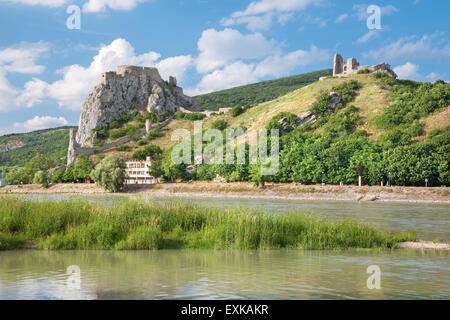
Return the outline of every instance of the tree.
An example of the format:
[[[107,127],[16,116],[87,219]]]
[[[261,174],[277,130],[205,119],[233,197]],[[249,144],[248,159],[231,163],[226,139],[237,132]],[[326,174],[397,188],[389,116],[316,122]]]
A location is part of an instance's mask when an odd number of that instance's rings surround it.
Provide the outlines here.
[[[161,161],[158,159],[153,159],[149,168],[149,174],[155,178],[159,178],[160,177],[164,174],[164,170],[163,170]]]
[[[124,184],[125,175],[124,166],[124,161],[120,158],[116,156],[108,156],[101,161],[95,168],[91,173],[91,177],[93,178],[97,185],[102,187],[106,190],[110,192],[119,192],[122,188]]]
[[[23,174],[22,178],[24,183],[31,183],[33,180],[36,173],[36,172],[41,171],[46,171],[51,168],[53,167],[54,163],[53,161],[40,154],[38,154],[30,160],[25,166],[23,170]]]
[[[64,172],[63,176],[62,177],[63,182],[67,183],[74,182],[76,178],[75,177],[74,173],[75,170],[73,166],[68,166]]]
[[[55,183],[61,183],[65,180],[63,178],[65,171],[63,170],[57,170],[57,171],[53,173],[52,178],[52,182]]]
[[[39,170],[41,171],[37,171],[34,177],[33,182],[36,184],[40,184],[45,188],[47,188],[49,184],[49,177],[47,172],[45,171]]]
[[[75,166],[74,178],[77,179],[84,179],[90,176],[90,172],[94,169],[94,165],[90,158],[84,155],[79,155],[78,154],[77,159]]]

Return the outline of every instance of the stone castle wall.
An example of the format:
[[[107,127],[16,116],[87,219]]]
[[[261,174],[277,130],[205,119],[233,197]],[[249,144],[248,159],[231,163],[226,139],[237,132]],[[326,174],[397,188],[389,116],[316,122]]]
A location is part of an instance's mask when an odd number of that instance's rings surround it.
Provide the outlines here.
[[[349,75],[358,73],[358,71],[365,70],[369,70],[369,72],[373,72],[382,71],[394,78],[398,78],[394,71],[392,71],[390,65],[385,63],[381,63],[374,66],[361,66],[357,59],[353,58],[349,58],[345,64],[343,57],[339,54],[335,54],[334,58],[333,71],[333,77],[344,77]]]

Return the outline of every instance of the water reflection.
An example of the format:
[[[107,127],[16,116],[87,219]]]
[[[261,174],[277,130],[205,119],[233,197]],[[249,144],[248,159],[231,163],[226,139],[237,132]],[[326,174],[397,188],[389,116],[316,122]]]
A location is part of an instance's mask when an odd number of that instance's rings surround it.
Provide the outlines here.
[[[112,252],[106,251],[65,251],[61,252],[31,251],[0,252],[0,299],[363,299],[450,299],[449,257],[448,253],[405,251],[275,251],[177,251],[137,251]],[[370,290],[366,288],[367,267],[374,264],[379,265],[382,271],[382,290]],[[66,270],[69,265],[78,265],[81,270],[81,281],[79,289],[68,287]]]

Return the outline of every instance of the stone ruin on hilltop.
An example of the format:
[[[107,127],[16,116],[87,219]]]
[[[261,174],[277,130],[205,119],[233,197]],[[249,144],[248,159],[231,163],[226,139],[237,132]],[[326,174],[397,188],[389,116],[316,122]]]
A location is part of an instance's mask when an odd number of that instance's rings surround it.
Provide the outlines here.
[[[360,63],[354,58],[348,58],[346,65],[344,60],[340,54],[335,54],[334,58],[333,73],[333,77],[344,77],[349,75],[358,73],[358,71],[367,70],[371,73],[381,71],[393,78],[398,78],[395,72],[391,70],[390,65],[385,63],[381,63],[374,66],[360,66]]]
[[[164,81],[156,68],[133,66],[119,66],[116,72],[106,72],[102,74],[101,83],[96,86],[83,104],[77,133],[71,132],[68,153],[68,165],[74,165],[77,154],[91,154],[98,149],[93,146],[96,135],[94,129],[106,126],[123,113],[137,110],[142,113],[153,110],[159,113],[167,111],[173,113],[178,111],[193,112],[202,111],[202,107],[191,98],[185,95],[182,88],[177,86],[177,79],[171,76],[168,82]],[[153,128],[148,119],[143,134]]]

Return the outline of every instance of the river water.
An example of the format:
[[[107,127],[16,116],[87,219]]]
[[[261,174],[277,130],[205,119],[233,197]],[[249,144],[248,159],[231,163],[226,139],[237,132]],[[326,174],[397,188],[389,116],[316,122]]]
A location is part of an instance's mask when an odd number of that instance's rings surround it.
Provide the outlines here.
[[[156,252],[140,251],[111,252],[107,251],[22,251],[0,252],[0,299],[450,299],[450,256],[448,252],[426,252],[407,250],[288,251],[238,251],[169,250]],[[333,219],[356,219],[386,230],[416,231],[419,238],[430,240],[438,237],[449,240],[450,205],[429,204],[329,202],[227,199],[191,199],[187,201],[202,205],[225,207],[243,205],[249,208],[266,210],[283,214],[296,210],[318,214]],[[367,285],[367,267],[377,265],[381,272],[381,289],[369,289]],[[95,202],[120,201],[120,197],[91,196],[86,199]],[[38,199],[62,200],[72,197],[64,196],[39,196]],[[158,198],[151,201],[164,202],[175,200]]]

